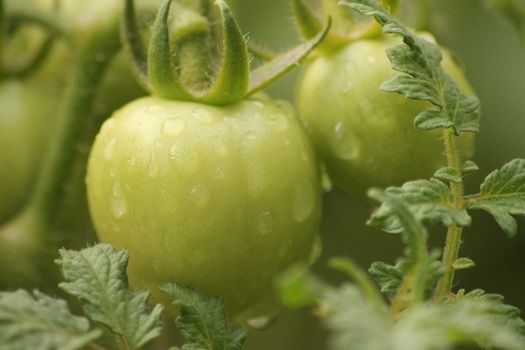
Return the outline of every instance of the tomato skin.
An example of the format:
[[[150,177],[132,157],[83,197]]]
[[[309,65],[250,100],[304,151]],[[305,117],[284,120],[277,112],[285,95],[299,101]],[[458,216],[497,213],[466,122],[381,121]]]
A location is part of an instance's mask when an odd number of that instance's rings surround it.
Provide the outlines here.
[[[399,185],[406,181],[418,178],[428,178],[440,167],[446,164],[441,130],[421,132],[413,126],[414,117],[430,105],[426,102],[409,100],[400,95],[379,91],[380,84],[400,73],[393,71],[385,53],[386,48],[399,44],[400,40],[386,39],[358,41],[336,51],[322,54],[306,67],[299,82],[297,93],[298,112],[320,156],[323,160],[334,185],[346,193],[363,199],[369,187]],[[461,71],[452,61],[449,55],[444,54],[444,69],[456,80],[464,93],[473,94],[472,89]],[[460,154],[467,159],[473,152],[473,134],[466,134],[459,139]]]
[[[60,87],[50,82],[35,81],[25,82],[14,80],[8,80],[0,82],[0,136],[0,223],[12,215],[24,202],[40,161],[42,149],[45,145],[49,131],[50,121],[54,120],[58,101],[55,96],[59,93]]]
[[[166,282],[175,281],[223,298],[230,313],[238,319],[245,319],[269,312],[272,307],[272,280],[284,268],[295,262],[308,260],[318,229],[320,217],[320,190],[318,169],[312,149],[297,120],[292,107],[286,102],[273,102],[262,94],[229,106],[217,107],[187,102],[168,101],[153,97],[142,98],[127,105],[105,122],[96,140],[89,159],[87,181],[89,206],[100,240],[131,252],[128,271],[131,285],[155,292],[158,286]]]

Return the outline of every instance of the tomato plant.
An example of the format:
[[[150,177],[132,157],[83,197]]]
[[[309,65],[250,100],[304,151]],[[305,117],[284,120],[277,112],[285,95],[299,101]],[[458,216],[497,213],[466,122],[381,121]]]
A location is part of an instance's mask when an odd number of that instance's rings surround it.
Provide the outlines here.
[[[395,76],[395,71],[391,69],[390,64],[385,54],[386,50],[398,44],[397,40],[380,38],[357,41],[336,49],[321,53],[306,66],[298,82],[297,101],[299,114],[318,151],[326,166],[334,185],[345,192],[362,198],[369,187],[396,185],[413,178],[426,178],[432,175],[435,170],[446,163],[442,148],[441,132],[437,131],[428,133],[421,133],[414,127],[412,115],[416,115],[429,106],[427,102],[411,101],[399,96],[378,90],[381,83]],[[465,93],[472,94],[472,89],[460,69],[452,60],[449,55],[445,55],[444,66]],[[466,135],[461,138],[459,145],[463,159],[469,158],[473,151],[473,135]]]
[[[486,176],[476,193],[465,183],[483,168],[471,160],[473,135],[480,129],[480,103],[459,68],[429,34],[415,31],[401,22],[397,0],[323,0],[324,12],[333,15],[324,21],[300,0],[292,3],[304,42],[280,55],[248,43],[225,0],[162,0],[150,31],[140,29],[157,5],[155,0],[134,1],[68,2],[50,11],[24,6],[32,0],[18,2],[7,12],[0,1],[0,55],[6,56],[0,68],[0,102],[7,116],[0,146],[42,161],[34,190],[18,214],[0,229],[0,287],[11,291],[0,292],[0,348],[5,349],[179,349],[242,350],[249,330],[266,328],[283,307],[311,309],[329,333],[327,347],[332,350],[446,350],[461,346],[508,350],[525,350],[525,324],[518,309],[505,304],[502,296],[475,289],[458,289],[457,273],[476,266],[471,254],[459,250],[478,209],[488,212],[509,237],[517,235],[517,215],[525,215],[525,159],[516,158]],[[391,187],[369,189],[366,195],[380,203],[366,223],[401,240],[404,250],[395,261],[374,261],[367,271],[348,258],[329,258],[328,266],[350,278],[338,286],[308,270],[319,254],[318,232],[324,215],[323,229],[341,249],[344,242],[332,232],[333,211],[355,220],[360,214],[343,207],[343,201],[368,210],[367,204],[333,194],[323,213],[320,172],[325,165],[336,186],[353,196],[363,197],[364,187],[404,182],[410,176],[421,177]],[[290,103],[272,99],[261,90],[305,59],[298,95],[302,115],[298,115]],[[101,242],[76,251],[75,238],[86,243],[81,227],[89,224],[83,215],[72,214],[84,194],[88,196],[90,213]],[[350,233],[346,249],[359,260],[364,246],[354,224],[345,223],[342,229]],[[58,288],[78,301],[73,313],[57,294],[54,260],[63,276]],[[164,308],[186,340],[181,348],[168,346],[178,335],[165,325]],[[21,176],[32,162],[8,157],[10,170]],[[267,332],[263,348],[289,348],[290,344]],[[522,30],[518,4],[508,0],[503,7]],[[18,142],[18,134],[35,130],[47,131],[29,139],[42,146]],[[140,83],[149,95],[124,104]],[[427,23],[425,4],[419,1],[418,16],[409,23]],[[87,166],[87,195],[77,182]],[[369,251],[381,252],[384,246],[374,239]],[[10,183],[28,180],[6,171]],[[138,84],[131,82],[127,64],[134,68]],[[91,146],[92,133],[110,113]],[[301,317],[298,330],[303,337],[307,332]],[[442,250],[430,247],[442,238]],[[40,32],[35,34],[25,26],[36,25]],[[311,342],[301,348],[323,348]],[[290,340],[299,336],[288,327]],[[46,114],[56,115],[56,121],[44,119]],[[443,236],[430,237],[444,227]],[[90,147],[89,162],[82,159]]]
[[[226,37],[222,73],[206,93],[192,94],[173,88],[173,81],[162,80],[166,68],[157,62],[159,43],[155,31],[160,31],[169,2],[164,2],[164,12],[159,13],[150,44],[149,81],[158,97],[150,97],[132,102],[114,114],[104,125],[95,142],[89,161],[87,181],[90,210],[100,239],[132,252],[137,257],[130,264],[130,280],[136,287],[149,288],[174,280],[224,298],[228,308],[237,318],[246,320],[273,312],[272,279],[287,266],[299,261],[308,262],[319,225],[320,209],[320,190],[317,164],[310,146],[299,125],[293,107],[285,102],[276,102],[263,95],[247,98],[248,59],[244,42],[229,10],[223,2],[219,2]],[[190,29],[201,31],[203,27],[190,23]]]

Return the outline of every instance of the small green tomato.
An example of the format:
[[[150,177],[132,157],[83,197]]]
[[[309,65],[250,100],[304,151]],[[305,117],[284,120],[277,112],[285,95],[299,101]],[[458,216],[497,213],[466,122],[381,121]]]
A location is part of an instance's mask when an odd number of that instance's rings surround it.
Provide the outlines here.
[[[89,159],[87,181],[89,206],[100,240],[131,252],[129,271],[130,284],[136,288],[148,289],[156,295],[157,287],[172,280],[224,299],[228,310],[237,320],[249,320],[274,312],[273,278],[287,267],[296,262],[307,262],[312,251],[320,220],[320,190],[318,169],[313,151],[296,118],[293,108],[287,102],[273,101],[262,94],[227,106],[211,106],[198,103],[174,101],[151,97],[136,100],[115,113],[103,126],[96,140]]]
[[[380,84],[400,73],[393,71],[385,52],[387,48],[399,44],[399,40],[382,38],[375,40],[361,40],[334,51],[322,53],[306,66],[298,85],[297,101],[299,114],[326,167],[334,185],[348,194],[362,199],[369,187],[397,185],[412,179],[429,177],[440,167],[446,164],[441,131],[418,131],[413,125],[414,117],[430,105],[426,102],[409,100],[400,95],[379,91]],[[464,93],[472,95],[472,90],[460,69],[453,63],[449,55],[445,53],[443,62],[445,69],[458,83]],[[465,158],[471,157],[473,150],[473,137],[469,133],[459,139],[460,153]]]

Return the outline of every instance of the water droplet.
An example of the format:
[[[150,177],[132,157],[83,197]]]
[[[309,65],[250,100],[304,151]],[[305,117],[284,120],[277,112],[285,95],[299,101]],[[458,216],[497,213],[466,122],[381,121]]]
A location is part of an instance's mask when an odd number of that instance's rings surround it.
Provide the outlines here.
[[[214,142],[214,148],[217,152],[218,154],[222,156],[226,156],[228,153],[228,149],[226,144],[222,138],[218,136],[215,136],[213,140]]]
[[[160,105],[152,104],[148,106],[147,106],[145,110],[146,113],[150,114],[154,114],[159,113],[162,109],[162,107]]]
[[[295,193],[293,205],[293,216],[295,220],[299,222],[303,222],[311,216],[315,207],[315,194],[313,189],[311,185],[307,184],[303,186],[297,185],[295,189]]]
[[[271,114],[269,117],[269,122],[271,126],[280,131],[283,131],[287,129],[289,125],[287,118],[281,114]]]
[[[365,98],[360,100],[359,101],[359,105],[363,112],[368,113],[372,112],[373,106],[371,102],[367,99]]]
[[[284,138],[284,143],[286,146],[290,146],[291,145],[291,141],[287,138]]]
[[[310,159],[307,153],[303,151],[302,150],[300,157],[301,155],[301,159],[305,162],[307,163],[311,160]]]
[[[147,173],[149,177],[154,178],[158,175],[158,164],[157,157],[155,152],[153,152],[150,157]]]
[[[184,131],[186,124],[186,123],[183,119],[177,118],[171,118],[166,120],[162,123],[161,130],[162,135],[168,137],[172,137],[176,136],[180,134]]]
[[[190,195],[192,199],[199,207],[203,207],[207,205],[209,201],[209,192],[204,187],[197,185],[191,190]]]
[[[340,139],[344,137],[347,133],[347,128],[343,121],[339,121],[334,127],[334,131],[337,138]]]
[[[213,122],[213,116],[206,110],[202,108],[198,108],[193,110],[192,114],[195,119],[199,122],[204,124],[208,124],[212,122]]]
[[[197,157],[192,156],[192,152],[188,144],[182,143],[174,143],[170,148],[170,158],[175,161],[180,170],[188,174],[194,173],[197,169],[197,161],[198,161]]]
[[[259,230],[262,235],[267,235],[273,232],[273,220],[270,211],[265,211],[260,214],[258,219],[259,223]]]
[[[263,330],[268,328],[275,323],[275,322],[277,318],[274,316],[260,316],[262,317],[258,317],[247,320],[245,323],[247,327],[253,330]]]
[[[333,187],[333,185],[329,175],[323,165],[323,169],[321,175],[321,184],[324,191],[327,192],[331,191]]]
[[[225,174],[225,170],[223,165],[216,165],[212,171],[212,176],[216,178],[224,178]]]
[[[127,210],[127,205],[125,201],[120,183],[116,182],[113,186],[112,191],[112,195],[110,199],[110,209],[115,218],[120,218],[124,216]]]
[[[108,142],[104,150],[104,158],[109,161],[113,156],[114,151],[117,139],[113,138]]]
[[[322,240],[320,235],[316,235],[314,239],[314,242],[311,249],[308,261],[311,264],[315,263],[318,260],[322,253]]]

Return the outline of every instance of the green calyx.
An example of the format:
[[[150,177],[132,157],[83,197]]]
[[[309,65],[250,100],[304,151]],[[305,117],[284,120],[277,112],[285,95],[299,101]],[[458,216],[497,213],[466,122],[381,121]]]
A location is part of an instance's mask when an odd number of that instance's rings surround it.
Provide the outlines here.
[[[381,30],[379,25],[374,21],[357,14],[340,5],[339,0],[322,0],[322,10],[324,15],[333,19],[333,27],[323,42],[319,47],[322,50],[328,50],[335,49],[355,41],[365,39],[372,38],[381,35]],[[301,37],[306,40],[311,39],[323,26],[323,22],[315,11],[305,4],[303,0],[292,0],[293,13],[297,29]],[[391,14],[396,14],[399,6],[399,0],[382,0],[383,5],[390,10]]]
[[[146,54],[142,46],[142,42],[135,23],[133,0],[126,0],[123,28],[123,36],[126,49],[131,56],[141,79],[150,92],[160,97],[168,99],[199,102],[212,105],[223,105],[236,102],[265,87],[273,81],[293,68],[322,41],[329,29],[330,21],[325,25],[320,26],[318,31],[307,41],[283,54],[277,55],[253,70],[250,69],[250,56],[245,38],[226,2],[222,0],[214,1],[218,9],[219,24],[221,29],[219,33],[212,28],[211,14],[204,0],[201,7],[201,13],[193,7],[177,2],[172,6],[172,0],[163,0],[152,28]],[[222,37],[221,49],[217,50],[216,36]]]

